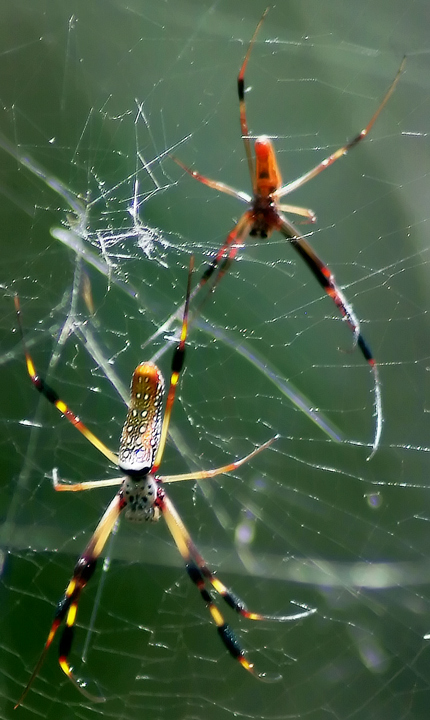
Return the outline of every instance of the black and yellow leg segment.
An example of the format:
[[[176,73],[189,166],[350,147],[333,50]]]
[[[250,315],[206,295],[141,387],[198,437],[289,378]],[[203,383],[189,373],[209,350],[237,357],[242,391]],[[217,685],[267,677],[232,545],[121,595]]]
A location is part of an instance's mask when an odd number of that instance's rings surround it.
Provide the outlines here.
[[[188,277],[181,332],[179,343],[175,350],[172,361],[170,384],[167,397],[164,416],[159,445],[151,472],[155,474],[161,463],[164,451],[174,401],[176,393],[177,384],[184,366],[185,354],[185,346],[188,329],[188,324],[189,306],[191,290],[191,280],[194,267],[194,256],[191,256]]]
[[[244,652],[230,627],[226,624],[222,614],[215,604],[205,585],[205,578],[199,567],[199,561],[196,562],[192,556],[192,552],[195,548],[190,536],[180,517],[169,498],[165,494],[160,500],[159,506],[174,540],[184,561],[187,572],[191,580],[195,584],[215,623],[220,637],[228,651],[245,669],[259,677],[253,670],[253,666],[247,659]]]
[[[96,558],[88,559],[82,555],[75,568],[75,572],[72,580],[69,584],[64,597],[65,603],[65,622],[65,626],[61,635],[59,645],[59,664],[62,670],[84,696],[89,700],[93,702],[101,702],[105,701],[105,697],[95,695],[87,691],[84,682],[77,679],[74,675],[68,660],[69,655],[73,644],[75,625],[79,601],[81,593],[88,581],[92,576],[96,568]]]
[[[248,671],[260,679],[270,682],[278,680],[280,675],[273,676],[257,673],[254,669],[253,664],[249,662],[244,651],[230,627],[225,621],[221,612],[214,602],[212,597],[206,586],[208,581],[230,607],[247,619],[285,622],[297,620],[313,614],[316,610],[306,608],[298,614],[286,616],[280,616],[264,615],[248,611],[244,603],[223,584],[208,567],[193,542],[185,526],[170,499],[165,494],[160,499],[159,506],[174,540],[184,561],[189,577],[196,586],[214,621],[221,639],[230,654]]]
[[[300,612],[288,615],[274,615],[258,613],[248,610],[246,606],[241,599],[225,586],[206,564],[201,556],[197,556],[200,570],[207,581],[212,584],[216,591],[231,608],[244,617],[251,620],[262,621],[287,622],[299,620],[315,613],[315,609],[303,607]]]
[[[49,648],[55,635],[57,630],[61,623],[61,619],[57,618],[57,612],[53,622],[46,642],[38,661],[28,682],[25,688],[16,704],[15,703],[14,709],[17,709],[21,705],[25,698],[34,680],[38,674],[42,666]]]
[[[95,702],[101,701],[105,699],[92,695],[86,691],[74,676],[67,660],[72,644],[78,605],[81,593],[83,589],[95,570],[96,564],[96,559],[90,561],[81,556],[76,565],[73,577],[66,589],[65,594],[58,603],[52,625],[46,642],[40,657],[28,683],[15,706],[16,709],[23,701],[40,670],[48,650],[58,629],[65,619],[66,624],[61,635],[59,646],[59,663],[62,670],[86,697]]]
[[[33,384],[38,391],[67,418],[68,421],[75,426],[77,430],[111,462],[116,465],[118,464],[117,455],[114,453],[91,432],[70,409],[53,388],[48,385],[44,379],[38,375],[31,357],[26,346],[21,320],[21,312],[19,298],[17,294],[14,299],[20,333],[24,348],[27,370]]]
[[[217,628],[218,633],[223,643],[230,654],[234,659],[238,660],[243,668],[260,678],[260,674],[255,673],[253,664],[249,662],[244,651],[231,628],[225,621],[223,615],[215,604],[212,597],[205,585],[205,579],[197,564],[190,559],[186,564],[186,568],[188,575],[199,591],[202,598],[206,605]]]
[[[120,491],[114,497],[99,522],[96,529],[87,546],[75,565],[73,576],[69,583],[63,596],[58,604],[47,640],[34,670],[15,707],[16,708],[22,703],[41,668],[49,648],[61,624],[65,622],[59,645],[59,663],[62,670],[86,698],[94,702],[103,702],[106,698],[93,695],[86,690],[82,683],[74,676],[68,660],[72,645],[78,605],[82,591],[95,572],[97,561],[124,505]]]

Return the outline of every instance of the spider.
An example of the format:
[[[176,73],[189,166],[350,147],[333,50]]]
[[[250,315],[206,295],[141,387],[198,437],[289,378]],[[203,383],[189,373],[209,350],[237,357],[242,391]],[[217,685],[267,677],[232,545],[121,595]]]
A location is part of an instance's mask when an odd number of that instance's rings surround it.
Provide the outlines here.
[[[131,384],[131,398],[121,436],[118,456],[114,453],[87,428],[52,388],[38,375],[25,343],[22,325],[19,298],[15,295],[15,307],[29,375],[36,389],[51,403],[112,463],[121,471],[122,477],[97,481],[89,481],[70,484],[59,481],[57,469],[53,470],[53,484],[56,491],[81,491],[112,486],[120,486],[101,518],[92,536],[75,566],[72,578],[58,604],[46,642],[33,672],[15,707],[22,703],[40,670],[48,650],[60,625],[65,622],[59,645],[59,662],[61,669],[87,699],[94,702],[104,701],[105,697],[92,695],[74,674],[68,660],[72,645],[78,605],[82,591],[94,573],[97,562],[120,514],[132,521],[157,521],[163,516],[184,562],[188,575],[197,588],[217,628],[219,636],[230,654],[248,671],[262,680],[271,681],[279,678],[256,672],[213,599],[208,584],[221,596],[228,606],[247,619],[285,622],[305,617],[313,613],[315,609],[306,609],[293,615],[265,615],[249,611],[241,600],[220,581],[201,556],[179,515],[164,489],[164,484],[187,480],[200,480],[231,472],[250,460],[273,443],[278,436],[271,438],[246,456],[215,469],[165,476],[158,474],[164,451],[177,385],[184,363],[193,258],[190,264],[180,339],[173,355],[170,382],[163,418],[164,379],[158,367],[151,362],[142,362],[135,368]]]
[[[281,204],[280,200],[309,181],[331,165],[366,137],[395,89],[405,63],[404,58],[394,79],[378,108],[365,128],[352,139],[299,178],[283,185],[272,142],[266,135],[256,137],[254,144],[255,160],[252,154],[251,141],[246,114],[245,93],[245,72],[253,45],[269,8],[266,8],[254,32],[237,79],[241,130],[252,186],[252,196],[237,190],[222,182],[212,180],[189,168],[174,156],[173,159],[196,180],[220,192],[233,196],[248,206],[203,274],[192,296],[209,281],[215,270],[219,270],[210,289],[213,291],[229,268],[238,250],[248,235],[266,240],[276,229],[288,240],[304,261],[322,288],[333,300],[340,313],[354,334],[354,348],[357,344],[373,371],[375,400],[374,399],[376,421],[371,453],[368,460],[374,455],[379,444],[383,422],[380,383],[377,365],[369,346],[361,333],[359,322],[352,307],[337,284],[333,274],[298,230],[283,213],[292,213],[303,217],[309,222],[316,222],[316,215],[312,210],[292,205]]]

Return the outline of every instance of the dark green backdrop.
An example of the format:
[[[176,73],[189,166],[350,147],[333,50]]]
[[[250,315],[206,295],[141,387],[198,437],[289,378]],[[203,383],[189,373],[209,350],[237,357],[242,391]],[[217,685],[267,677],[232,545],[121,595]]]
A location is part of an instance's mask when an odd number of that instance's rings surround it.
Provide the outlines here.
[[[54,646],[22,709],[11,711],[43,646],[55,607],[78,557],[112,494],[110,490],[71,496],[54,494],[49,480],[53,465],[70,480],[111,477],[116,473],[55,410],[40,402],[27,377],[13,309],[13,292],[20,291],[26,334],[37,364],[80,416],[115,450],[125,410],[112,380],[126,388],[136,363],[165,348],[166,334],[140,349],[183,298],[190,252],[201,271],[240,213],[241,206],[186,177],[168,155],[169,151],[207,175],[249,192],[250,186],[239,128],[235,76],[264,5],[253,1],[65,2],[2,3],[0,15],[1,462],[0,717],[90,718],[99,713],[110,717],[226,720],[230,718],[425,718],[429,703],[430,652],[425,635],[430,630],[429,511],[428,281],[429,113],[428,7],[425,1],[288,0],[270,10],[249,62],[247,100],[251,132],[273,136],[285,180],[299,176],[356,133],[371,117],[406,52],[407,68],[368,141],[290,198],[317,211],[318,225],[304,228],[352,302],[380,366],[385,421],[380,451],[367,463],[373,430],[371,373],[359,353],[348,353],[352,339],[329,301],[285,241],[249,242],[203,314],[209,325],[194,323],[163,470],[166,474],[219,465],[279,433],[277,444],[233,475],[206,484],[174,486],[170,493],[205,556],[253,609],[269,613],[295,612],[293,601],[317,608],[315,615],[295,625],[253,624],[224,611],[259,670],[284,675],[278,684],[260,684],[228,658],[164,526],[130,527],[124,522],[109,548],[110,570],[98,573],[82,600],[72,661],[78,675],[96,680],[109,701],[102,706],[87,705],[59,670]],[[74,224],[66,188],[88,206],[88,214],[80,232],[97,260],[111,262],[110,281],[50,235],[50,229]],[[272,375],[291,382],[344,433],[345,443],[335,443],[291,404]],[[91,321],[77,281],[84,270],[90,280],[96,313]],[[145,253],[146,225],[157,230],[151,251]],[[140,228],[129,213],[135,195],[140,202]],[[171,349],[158,360],[167,376]],[[90,625],[86,663],[80,661]],[[130,298],[123,286],[137,289],[138,299]]]

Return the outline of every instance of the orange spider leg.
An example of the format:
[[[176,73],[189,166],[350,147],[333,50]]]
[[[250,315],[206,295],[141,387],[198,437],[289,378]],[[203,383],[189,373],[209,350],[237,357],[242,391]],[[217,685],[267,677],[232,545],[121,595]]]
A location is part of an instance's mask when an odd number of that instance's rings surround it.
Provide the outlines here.
[[[214,477],[221,474],[230,473],[249,461],[258,454],[269,447],[275,440],[279,438],[279,434],[257,447],[257,448],[246,456],[240,459],[218,468],[204,471],[193,471],[189,473],[165,476],[159,476],[159,480],[165,483],[169,483],[188,480],[200,480]]]
[[[246,113],[245,90],[245,73],[249,58],[258,33],[265,18],[270,8],[267,6],[256,28],[249,44],[248,49],[241,67],[237,80],[237,86],[239,102],[240,122],[242,138],[244,142],[250,177],[253,185],[253,190],[254,196],[257,192],[257,185],[254,173],[254,167]]]
[[[55,491],[60,491],[77,492],[94,489],[99,489],[103,487],[109,487],[121,485],[124,479],[123,477],[117,478],[93,481],[66,483],[60,481],[57,468],[53,468],[53,487]]]
[[[295,180],[277,189],[274,194],[274,199],[277,200],[286,195],[301,187],[310,180],[332,165],[337,160],[348,153],[348,151],[354,147],[368,135],[378,117],[394,91],[402,73],[406,62],[406,56],[404,56],[394,79],[384,97],[368,124],[355,137],[326,158],[311,170]]]
[[[278,204],[278,209],[283,212],[286,212],[290,214],[294,214],[305,217],[309,222],[314,223],[316,222],[316,214],[310,209],[305,208],[298,206],[287,204]]]
[[[247,210],[241,217],[229,234],[226,240],[203,274],[197,286],[197,290],[206,284],[210,279],[215,271],[219,268],[217,276],[211,288],[212,293],[226,272],[227,272],[239,248],[243,243],[248,235],[253,225],[253,216],[251,212]]]
[[[173,475],[157,475],[157,479],[163,483],[170,483],[191,480],[199,480],[216,477],[221,474],[227,474],[237,469],[242,465],[248,462],[258,454],[269,447],[280,435],[276,435],[242,458],[220,467],[204,471],[199,470],[188,473]],[[122,484],[124,477],[111,479],[71,483],[69,482],[64,483],[59,480],[58,472],[57,468],[53,468],[53,486],[56,491],[61,491],[76,492],[114,486]]]
[[[252,198],[249,194],[237,190],[222,182],[213,180],[202,175],[197,171],[193,170],[187,166],[179,159],[175,156],[171,155],[170,157],[185,171],[192,177],[201,183],[211,188],[223,193],[234,197],[248,204],[252,202]]]

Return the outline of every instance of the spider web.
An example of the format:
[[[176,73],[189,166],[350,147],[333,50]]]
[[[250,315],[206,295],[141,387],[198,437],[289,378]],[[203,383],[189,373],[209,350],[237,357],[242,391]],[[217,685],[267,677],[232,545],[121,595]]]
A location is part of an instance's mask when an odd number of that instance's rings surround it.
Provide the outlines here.
[[[108,698],[104,705],[89,705],[61,674],[53,647],[19,714],[47,717],[198,718],[399,718],[428,716],[430,606],[428,552],[429,355],[428,298],[429,99],[428,12],[425,1],[378,0],[372,2],[293,0],[270,9],[249,63],[247,105],[251,131],[273,136],[285,181],[300,176],[367,123],[406,53],[406,71],[368,140],[294,195],[291,201],[317,211],[318,225],[303,227],[352,303],[380,366],[385,420],[380,450],[367,462],[374,423],[371,374],[330,302],[282,238],[248,243],[190,331],[187,358],[162,469],[165,474],[218,466],[280,433],[276,444],[234,474],[203,483],[174,485],[169,493],[206,559],[250,608],[265,613],[295,612],[298,604],[316,608],[314,616],[293,624],[251,623],[221,608],[259,671],[283,674],[278,684],[259,683],[228,658],[163,523],[139,528],[123,523],[107,547],[107,558],[81,600],[71,661],[78,676],[91,679]],[[129,378],[137,362],[154,356],[168,377],[173,329],[146,343],[183,300],[190,253],[201,273],[242,209],[238,204],[185,177],[168,153],[205,174],[248,192],[250,187],[240,134],[235,81],[246,45],[265,6],[257,2],[59,2],[29,4],[19,1],[1,7],[0,99],[2,285],[1,414],[2,418],[0,716],[8,719],[44,643],[55,608],[80,554],[112,494],[110,489],[74,495],[55,495],[50,481],[53,466],[72,481],[113,476],[104,458],[31,389],[17,335],[12,296],[19,291],[27,340],[36,364],[76,412],[113,449],[117,448]],[[303,394],[346,439],[337,444],[291,402],[286,390]]]

